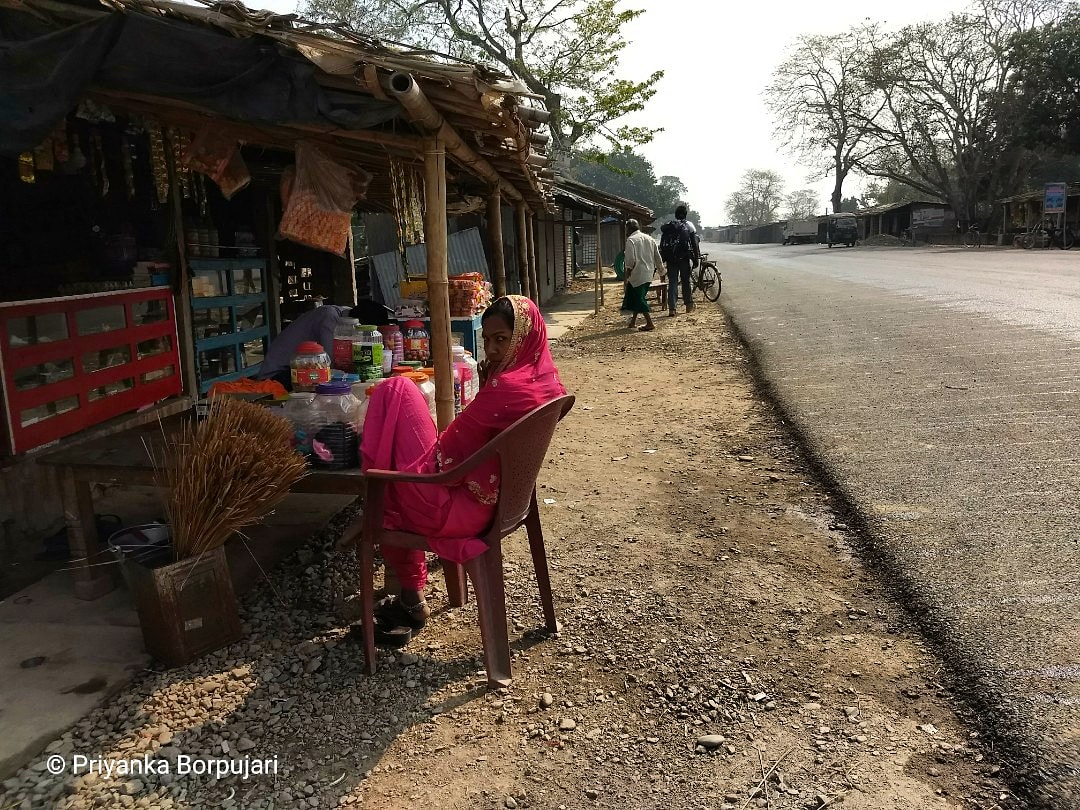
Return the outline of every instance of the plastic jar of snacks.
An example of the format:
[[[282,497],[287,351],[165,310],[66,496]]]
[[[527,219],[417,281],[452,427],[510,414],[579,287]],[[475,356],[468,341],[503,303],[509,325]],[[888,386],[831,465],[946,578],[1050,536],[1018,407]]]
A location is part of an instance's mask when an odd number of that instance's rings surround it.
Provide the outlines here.
[[[319,343],[312,341],[300,343],[290,365],[291,371],[292,390],[298,392],[314,392],[318,384],[330,382],[331,376],[331,360],[329,356]]]
[[[417,361],[421,363],[426,363],[430,356],[430,333],[426,330],[422,321],[418,320],[411,320],[405,322],[404,351],[404,361]]]

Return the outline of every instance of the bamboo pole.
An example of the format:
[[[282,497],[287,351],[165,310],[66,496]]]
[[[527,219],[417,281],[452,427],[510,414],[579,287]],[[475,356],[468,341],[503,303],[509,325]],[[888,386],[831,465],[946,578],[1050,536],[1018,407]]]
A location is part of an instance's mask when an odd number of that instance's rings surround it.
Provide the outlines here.
[[[197,373],[197,359],[195,354],[193,321],[190,282],[180,186],[176,164],[177,157],[170,147],[166,152],[166,170],[169,183],[169,214],[176,242],[177,264],[174,285],[175,311],[182,382],[185,392],[195,400],[199,399],[199,389]]]
[[[540,306],[540,289],[538,281],[536,240],[535,216],[531,211],[526,218],[527,245],[531,298],[538,307]]]
[[[597,281],[599,289],[599,298],[600,306],[603,307],[605,303],[602,270],[601,230],[601,220],[599,208],[596,214],[596,269]]]
[[[426,216],[425,227],[427,259],[427,279],[431,325],[431,345],[435,372],[437,423],[440,431],[446,428],[454,418],[454,394],[451,361],[451,330],[448,275],[445,151],[444,143],[437,138],[432,138],[425,143],[424,158]]]
[[[516,221],[516,235],[518,259],[519,279],[522,296],[530,297],[530,281],[528,265],[527,228],[527,210],[524,202],[518,202],[515,207]]]
[[[503,238],[502,211],[502,196],[497,185],[491,192],[488,198],[486,216],[488,239],[492,254],[490,258],[491,276],[495,298],[506,296],[505,260]]]

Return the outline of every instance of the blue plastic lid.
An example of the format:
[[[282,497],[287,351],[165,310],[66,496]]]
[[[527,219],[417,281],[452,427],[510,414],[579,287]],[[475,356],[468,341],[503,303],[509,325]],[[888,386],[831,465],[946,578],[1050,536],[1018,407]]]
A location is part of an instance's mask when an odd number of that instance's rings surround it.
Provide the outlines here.
[[[333,369],[331,372],[331,381],[341,381],[346,379],[346,372],[337,369]]]
[[[355,373],[346,373],[343,380],[351,385],[352,384],[360,381],[360,375]]]
[[[333,381],[326,383],[321,383],[316,386],[316,394],[321,395],[342,395],[351,393],[351,385],[347,382],[343,380],[341,381]]]

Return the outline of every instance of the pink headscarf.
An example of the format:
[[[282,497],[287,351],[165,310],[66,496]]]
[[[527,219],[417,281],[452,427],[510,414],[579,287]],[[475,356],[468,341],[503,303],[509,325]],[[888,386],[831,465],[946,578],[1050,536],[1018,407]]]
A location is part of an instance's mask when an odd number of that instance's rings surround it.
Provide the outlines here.
[[[507,297],[514,309],[513,332],[510,345],[499,367],[494,369],[474,400],[438,439],[437,458],[440,469],[448,469],[459,463],[530,411],[566,393],[550,353],[545,323],[539,310],[530,299],[516,295]],[[465,483],[471,494],[482,503],[496,503],[498,491],[498,463],[494,461],[468,477]]]

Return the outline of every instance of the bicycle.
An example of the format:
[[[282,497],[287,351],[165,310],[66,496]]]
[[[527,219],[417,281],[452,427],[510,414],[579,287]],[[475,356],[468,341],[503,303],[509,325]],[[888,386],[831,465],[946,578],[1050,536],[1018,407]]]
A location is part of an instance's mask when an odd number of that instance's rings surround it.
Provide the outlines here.
[[[901,246],[905,245],[913,247],[917,246],[917,232],[918,228],[916,226],[912,226],[901,231],[899,239]],[[930,244],[927,241],[926,244]]]
[[[692,272],[691,279],[694,296],[699,292],[710,302],[716,303],[721,295],[722,278],[716,262],[708,260],[708,254],[701,254],[699,264]]]
[[[1042,248],[1058,247],[1063,250],[1069,250],[1075,242],[1075,236],[1070,227],[1057,228],[1050,220],[1044,220],[1018,237],[1021,247],[1028,250],[1032,249],[1037,245]]]
[[[982,245],[982,236],[976,225],[972,223],[963,236],[963,246],[966,248],[980,248]]]

